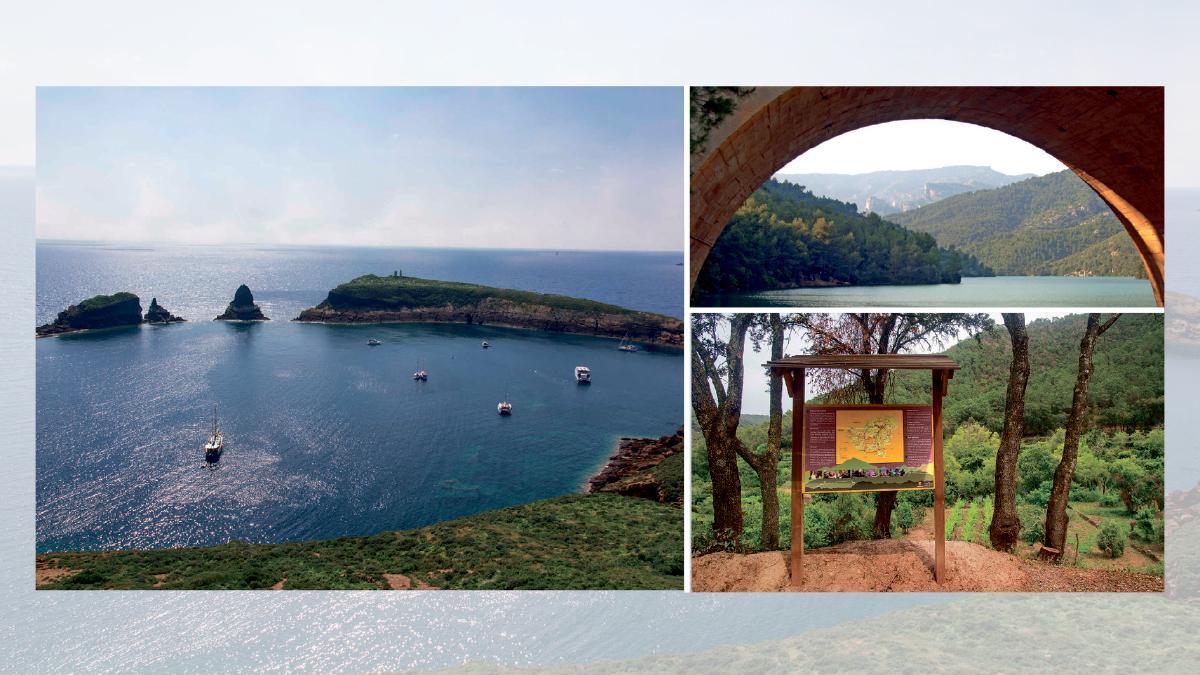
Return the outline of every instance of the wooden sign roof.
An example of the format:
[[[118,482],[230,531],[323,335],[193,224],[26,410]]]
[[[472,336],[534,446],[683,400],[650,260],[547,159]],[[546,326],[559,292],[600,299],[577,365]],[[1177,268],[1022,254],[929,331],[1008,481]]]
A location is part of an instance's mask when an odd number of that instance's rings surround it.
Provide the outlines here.
[[[769,367],[779,369],[824,368],[857,370],[864,369],[903,369],[926,370],[958,370],[958,364],[949,357],[942,355],[916,354],[853,354],[849,355],[811,355],[791,356],[776,360],[772,360],[767,363]]]

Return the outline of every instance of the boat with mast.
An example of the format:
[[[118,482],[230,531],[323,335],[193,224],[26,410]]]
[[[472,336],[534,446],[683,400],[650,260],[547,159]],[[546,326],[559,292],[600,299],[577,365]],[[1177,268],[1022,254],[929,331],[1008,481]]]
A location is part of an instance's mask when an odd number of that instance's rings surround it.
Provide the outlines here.
[[[628,341],[628,333],[626,333],[619,346],[618,349],[625,352],[634,352],[638,351],[638,347],[634,344]]]
[[[212,426],[212,430],[208,439],[205,445],[205,457],[206,461],[211,463],[219,460],[223,451],[224,441],[223,435],[219,427],[216,406],[214,403],[213,411]]]
[[[413,375],[413,379],[416,381],[426,381],[428,376],[427,371],[423,367],[423,365],[419,360],[418,365],[418,369]]]
[[[508,400],[508,396],[506,391],[504,398],[498,403],[497,408],[498,414],[502,416],[508,416],[512,414],[513,405]]]

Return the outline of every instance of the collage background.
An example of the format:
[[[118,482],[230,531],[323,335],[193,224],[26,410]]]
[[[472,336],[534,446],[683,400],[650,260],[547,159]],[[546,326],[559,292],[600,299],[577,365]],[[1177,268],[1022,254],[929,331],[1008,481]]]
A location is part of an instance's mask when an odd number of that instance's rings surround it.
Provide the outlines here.
[[[1200,519],[1191,520],[1168,535],[1166,595],[943,595],[723,596],[662,592],[446,592],[421,594],[210,592],[34,593],[33,588],[34,463],[33,264],[32,192],[0,195],[0,311],[0,423],[5,428],[0,488],[0,670],[15,672],[87,671],[380,670],[584,665],[600,670],[763,668],[868,669],[863,638],[880,625],[894,626],[894,637],[884,644],[891,669],[970,668],[991,670],[1189,670],[1200,652],[1193,639],[1200,622]],[[1167,86],[1167,228],[1176,236],[1200,226],[1196,206],[1172,209],[1171,189],[1200,189],[1200,87],[1190,66],[1200,60],[1193,32],[1200,10],[1191,3],[1017,3],[979,8],[940,2],[918,8],[881,2],[841,5],[616,2],[598,6],[529,3],[518,8],[483,3],[412,6],[371,3],[210,3],[163,12],[150,3],[81,4],[49,2],[2,8],[0,22],[0,164],[33,175],[34,87],[57,84],[673,84],[721,82],[791,84],[1153,84]],[[1171,430],[1194,416],[1196,401],[1186,381],[1171,376],[1179,355],[1167,354],[1167,489],[1190,488],[1198,479],[1195,438]],[[1187,264],[1168,265],[1168,289],[1188,279]],[[451,42],[428,26],[453,27]]]

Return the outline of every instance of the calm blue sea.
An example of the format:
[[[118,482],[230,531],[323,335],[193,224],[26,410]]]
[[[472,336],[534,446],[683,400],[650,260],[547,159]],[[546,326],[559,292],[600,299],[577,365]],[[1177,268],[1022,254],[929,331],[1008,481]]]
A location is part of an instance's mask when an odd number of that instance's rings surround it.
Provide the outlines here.
[[[613,340],[484,327],[447,325],[344,326],[296,324],[287,320],[322,299],[329,287],[362,273],[403,269],[403,273],[582,296],[679,316],[682,276],[677,254],[174,247],[38,243],[38,322],[93,293],[132,289],[147,305],[151,296],[190,322],[80,333],[37,341],[37,551],[195,546],[238,540],[265,542],[326,538],[416,527],[456,517],[573,492],[609,457],[619,436],[654,436],[673,433],[683,420],[681,351],[648,348],[633,354],[618,351]],[[249,284],[272,322],[240,325],[212,321],[241,281]],[[227,439],[225,454],[215,468],[206,467],[201,449],[215,404]],[[573,382],[573,367],[582,364],[592,368],[594,384],[583,388]],[[515,404],[512,417],[497,416],[496,403],[506,397]],[[414,382],[410,375],[420,367],[429,371],[428,382]],[[376,348],[365,345],[372,336],[384,342]]]
[[[1088,307],[1156,307],[1156,302],[1149,281],[1122,277],[1069,277],[1002,276],[998,277],[964,278],[960,284],[942,284],[891,286],[852,286],[788,289],[697,298],[696,306],[752,307],[767,306],[794,307],[950,307],[979,308]]]

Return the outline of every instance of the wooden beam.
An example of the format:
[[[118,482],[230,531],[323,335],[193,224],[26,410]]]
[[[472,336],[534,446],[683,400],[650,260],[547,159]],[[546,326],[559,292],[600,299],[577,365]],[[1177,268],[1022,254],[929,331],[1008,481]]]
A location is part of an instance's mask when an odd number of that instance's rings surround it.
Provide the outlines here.
[[[939,586],[945,581],[945,507],[942,414],[943,410],[942,399],[947,390],[948,379],[946,370],[934,369],[932,373],[933,453],[935,480],[934,510],[935,562],[934,577]]]
[[[793,375],[791,369],[773,369],[780,374],[785,384],[787,393],[789,397],[794,397],[794,392]]]
[[[789,585],[792,590],[799,590],[804,582],[803,557],[804,542],[803,537],[804,533],[803,456],[803,433],[805,398],[805,370],[801,368],[791,372],[795,380],[794,388],[789,388],[793,404],[791,459],[791,550],[790,581]]]

